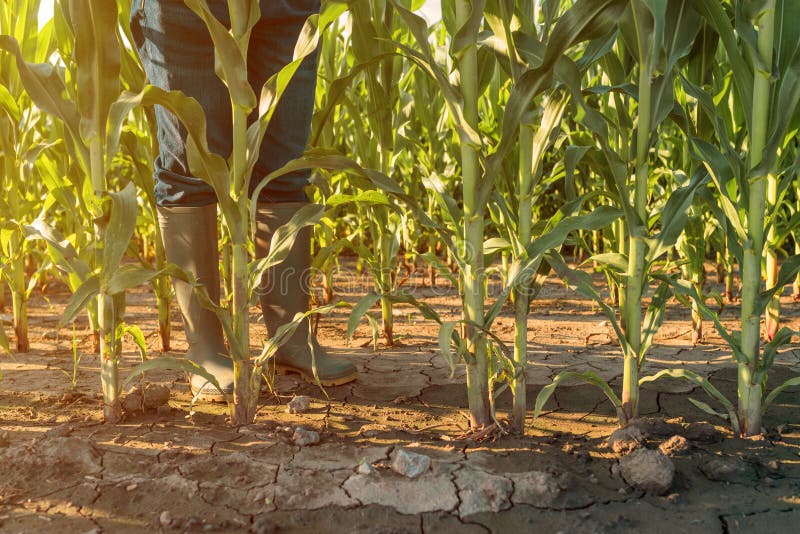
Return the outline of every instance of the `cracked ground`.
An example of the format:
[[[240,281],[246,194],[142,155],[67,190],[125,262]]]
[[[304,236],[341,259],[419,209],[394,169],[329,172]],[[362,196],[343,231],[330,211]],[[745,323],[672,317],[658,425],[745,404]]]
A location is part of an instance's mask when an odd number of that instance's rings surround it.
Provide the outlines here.
[[[31,300],[31,353],[0,357],[0,429],[0,529],[4,532],[60,531],[65,532],[515,532],[794,532],[800,515],[800,391],[790,389],[767,411],[764,437],[748,440],[734,439],[725,422],[700,411],[689,399],[711,402],[702,391],[687,383],[669,379],[645,385],[640,410],[649,430],[646,447],[655,448],[676,434],[688,439],[688,449],[671,455],[677,471],[670,490],[659,497],[634,490],[620,477],[616,455],[604,441],[616,427],[613,408],[599,389],[572,381],[558,387],[539,420],[527,420],[525,436],[503,435],[492,441],[476,442],[463,437],[468,426],[464,368],[451,368],[438,352],[436,327],[410,307],[399,304],[395,310],[396,347],[373,347],[365,320],[349,345],[345,339],[348,309],[340,307],[317,324],[318,337],[335,355],[355,361],[361,374],[357,382],[323,391],[292,376],[276,378],[272,392],[263,394],[255,425],[238,428],[228,426],[224,405],[192,404],[184,378],[175,371],[150,372],[145,380],[171,387],[170,402],[155,412],[130,415],[121,425],[102,425],[97,362],[85,322],[77,321],[75,342],[81,355],[75,390],[71,388],[73,328],[55,329],[68,294],[55,291]],[[612,330],[598,309],[551,279],[533,304],[529,320],[528,407],[542,386],[563,370],[593,371],[619,390],[623,364]],[[692,347],[688,310],[672,302],[643,374],[683,366],[707,377],[730,398],[735,398],[736,378],[729,351],[708,324],[704,343]],[[140,326],[147,335],[149,357],[160,357],[154,299],[143,289],[129,295],[126,322]],[[448,320],[457,319],[459,300],[447,285],[431,288],[412,277],[407,288]],[[389,466],[400,447],[432,458],[431,469],[414,480],[395,473]],[[800,371],[800,348],[792,344],[779,354],[768,385],[772,387]],[[366,278],[340,275],[338,298],[353,305],[370,287]],[[295,446],[291,435],[297,426],[320,433],[319,445]],[[513,337],[513,314],[507,309],[492,330],[509,344]],[[300,394],[313,398],[309,412],[287,414],[286,402]],[[798,306],[787,297],[782,308],[788,327],[800,328]],[[173,313],[173,352],[185,351],[179,316]],[[506,392],[496,400],[499,418],[506,417],[511,401]],[[739,308],[731,304],[721,313],[724,324],[736,322]],[[253,349],[265,334],[253,309]],[[134,347],[126,345],[123,369],[138,362]],[[368,475],[358,468],[367,462],[375,469]]]

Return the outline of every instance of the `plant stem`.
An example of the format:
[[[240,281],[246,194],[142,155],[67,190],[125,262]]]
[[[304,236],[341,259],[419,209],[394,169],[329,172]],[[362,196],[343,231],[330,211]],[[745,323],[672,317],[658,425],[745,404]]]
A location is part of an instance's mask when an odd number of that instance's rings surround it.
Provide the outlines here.
[[[460,274],[463,285],[463,315],[465,320],[476,326],[467,325],[465,329],[468,353],[467,368],[467,383],[471,428],[476,429],[484,428],[492,423],[488,383],[488,359],[485,335],[478,329],[483,326],[484,304],[485,299],[483,255],[484,223],[482,210],[478,209],[477,194],[480,171],[477,148],[471,145],[466,138],[460,141],[463,187],[464,221],[464,270]],[[457,62],[461,83],[461,90],[464,102],[464,118],[474,130],[478,131],[478,80],[477,49],[474,43],[465,50]],[[471,4],[464,0],[456,0],[456,24],[461,28],[467,21],[471,13]]]
[[[529,301],[529,285],[524,280],[518,288],[513,289],[515,312],[514,361],[514,376],[511,381],[510,387],[513,395],[512,425],[519,433],[524,433],[525,416],[527,411],[526,390],[527,344]],[[519,242],[524,245],[530,242],[532,229],[533,143],[533,129],[528,125],[523,123],[520,127],[519,184],[519,198],[518,229]],[[518,256],[524,254],[524,249],[517,251]]]
[[[250,255],[247,244],[249,233],[246,226],[249,219],[249,203],[247,197],[247,186],[245,182],[246,168],[247,132],[247,111],[239,106],[233,104],[233,147],[231,177],[231,185],[232,209],[238,210],[238,218],[234,220],[223,210],[222,215],[226,225],[231,243],[232,317],[234,339],[228,339],[234,367],[234,396],[231,417],[232,425],[244,425],[253,423],[259,391],[252,391],[251,373],[260,371],[252,369],[250,358],[249,335],[249,299],[248,282]]]
[[[119,392],[120,388],[118,370],[119,345],[116,341],[116,319],[119,315],[114,311],[114,299],[101,287],[97,300],[99,345],[100,352],[101,382],[104,399],[104,417],[106,422],[114,424],[121,420],[121,408],[119,402]],[[98,198],[106,191],[105,175],[104,151],[100,137],[96,136],[89,142],[90,154],[90,175],[93,189]],[[96,265],[100,265],[102,261],[102,248],[105,243],[105,230],[101,227],[96,225],[95,230],[96,256]]]
[[[620,423],[624,425],[638,416],[639,387],[638,382],[639,363],[644,360],[641,351],[641,330],[642,318],[641,301],[644,287],[646,283],[645,260],[646,245],[644,239],[647,229],[647,189],[649,174],[649,160],[651,113],[651,72],[644,51],[641,51],[642,61],[639,67],[639,95],[637,137],[636,171],[634,181],[634,209],[637,220],[629,222],[628,268],[626,273],[625,292],[622,310],[626,338],[630,349],[624,356],[624,366],[621,414],[624,419]]]
[[[762,393],[760,384],[754,384],[753,380],[760,363],[760,328],[761,314],[757,307],[757,300],[761,287],[761,258],[764,248],[764,224],[767,195],[767,176],[755,176],[750,179],[747,224],[748,241],[743,244],[741,325],[741,349],[746,361],[739,362],[738,385],[738,408],[742,434],[746,436],[759,434],[761,430],[760,411]],[[752,108],[752,125],[749,168],[754,169],[761,163],[768,133],[770,94],[770,73],[755,70]],[[774,21],[775,17],[775,0],[766,0],[762,17],[759,22],[758,41],[758,53],[765,65],[771,67],[772,63]]]
[[[26,353],[30,350],[28,335],[27,316],[27,300],[25,297],[25,287],[23,258],[20,256],[13,260],[12,274],[14,279],[14,284],[12,290],[12,303],[13,325],[15,333],[17,345],[17,352]]]

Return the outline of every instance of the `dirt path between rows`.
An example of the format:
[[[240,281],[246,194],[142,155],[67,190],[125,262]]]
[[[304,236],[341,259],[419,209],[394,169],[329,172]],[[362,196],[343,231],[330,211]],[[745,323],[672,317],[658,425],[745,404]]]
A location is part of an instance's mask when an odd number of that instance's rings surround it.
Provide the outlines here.
[[[612,407],[598,389],[573,382],[558,388],[541,419],[528,421],[525,437],[503,436],[489,443],[460,439],[467,427],[464,368],[453,373],[437,351],[436,329],[411,308],[398,305],[395,320],[400,346],[372,350],[368,326],[360,327],[350,347],[345,343],[346,307],[323,318],[318,326],[319,339],[336,355],[355,361],[361,374],[356,383],[323,391],[291,377],[277,377],[273,393],[264,393],[255,425],[236,429],[227,425],[224,406],[191,403],[183,375],[169,371],[148,374],[146,382],[171,388],[169,403],[153,412],[130,415],[122,425],[103,425],[101,419],[97,357],[87,354],[92,343],[84,321],[76,323],[77,342],[81,358],[75,390],[71,388],[73,330],[54,328],[69,295],[53,291],[31,302],[31,353],[0,356],[0,466],[0,531],[5,532],[517,532],[795,532],[800,515],[800,390],[790,390],[773,405],[765,418],[766,436],[750,440],[734,439],[723,421],[701,412],[688,399],[709,400],[702,391],[682,382],[666,380],[646,386],[640,401],[648,450],[664,444],[676,469],[673,483],[662,496],[632,488],[606,439],[616,426]],[[623,365],[610,328],[598,310],[553,280],[547,283],[530,314],[529,405],[542,386],[563,369],[592,370],[618,388]],[[649,359],[647,375],[668,367],[685,367],[709,377],[729,398],[735,398],[735,373],[728,350],[714,332],[698,347],[691,346],[687,311],[674,302]],[[143,289],[130,295],[127,322],[141,326],[148,338],[150,357],[159,357],[153,295]],[[459,304],[452,289],[419,286],[412,291],[446,317],[456,317]],[[391,468],[397,457],[410,452],[429,456],[432,465],[415,479],[398,474]],[[800,372],[800,349],[794,344],[779,355],[769,386]],[[307,395],[312,401],[309,411],[289,415],[285,405],[295,395]],[[367,287],[359,278],[351,275],[343,299],[353,304]],[[499,319],[494,331],[509,343],[513,336],[513,315],[507,312]],[[297,427],[319,433],[320,443],[299,447],[294,439]],[[787,300],[783,309],[789,327],[800,328],[800,306]],[[184,351],[178,314],[174,314],[175,353]],[[138,362],[134,347],[126,345],[125,368]],[[496,401],[501,418],[511,405],[507,393]],[[735,321],[739,309],[731,307],[723,312],[724,320]],[[256,327],[253,342],[265,334]]]

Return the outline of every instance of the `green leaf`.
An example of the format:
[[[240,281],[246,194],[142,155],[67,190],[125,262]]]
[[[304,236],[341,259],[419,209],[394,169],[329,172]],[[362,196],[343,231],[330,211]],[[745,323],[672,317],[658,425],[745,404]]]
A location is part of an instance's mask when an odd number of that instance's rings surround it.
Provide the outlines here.
[[[136,378],[151,370],[170,370],[183,371],[189,374],[198,375],[204,378],[212,385],[220,391],[223,391],[216,378],[204,368],[195,362],[185,358],[169,357],[162,357],[148,359],[133,367],[120,387],[124,389]]]
[[[688,211],[696,191],[702,186],[706,184],[708,179],[708,174],[699,170],[694,174],[690,183],[673,191],[670,195],[660,217],[662,228],[660,233],[654,237],[653,242],[649,244],[646,260],[647,263],[652,263],[674,246],[678,238],[683,231],[688,218]]]
[[[6,35],[0,35],[0,49],[5,50],[14,56],[20,78],[27,93],[36,105],[47,113],[59,118],[74,141],[79,150],[78,155],[85,164],[88,160],[88,151],[80,142],[80,116],[77,106],[71,101],[62,96],[67,93],[66,88],[55,67],[47,63],[41,63],[35,64],[26,62],[18,43],[14,38]]]
[[[763,313],[774,295],[782,293],[786,285],[793,283],[799,272],[800,274],[800,254],[785,258],[781,263],[777,279],[774,286],[764,291],[760,292],[757,298],[755,313]]]
[[[739,422],[736,413],[736,409],[732,403],[715,387],[705,378],[691,371],[684,369],[665,369],[653,375],[640,378],[639,385],[655,381],[664,376],[683,379],[703,388],[708,395],[722,404],[728,413],[731,424],[735,432],[739,433]]]
[[[715,410],[708,404],[702,401],[697,400],[690,397],[686,399],[699,409],[704,412],[710,415],[716,416],[725,420],[729,420],[729,415],[718,412]]]
[[[642,336],[640,352],[638,356],[640,366],[643,364],[645,355],[652,345],[655,336],[664,321],[667,303],[672,294],[670,283],[662,282],[658,287],[647,309],[642,325]]]
[[[90,301],[100,292],[100,278],[96,275],[92,275],[83,282],[73,294],[67,304],[60,320],[57,326],[62,327],[73,320],[78,313],[87,306]]]
[[[499,237],[495,237],[485,240],[483,247],[485,256],[506,250],[511,250],[511,243],[507,239]]]
[[[379,301],[381,297],[379,294],[373,292],[369,292],[357,302],[352,311],[348,320],[346,340],[348,344],[349,344],[356,329],[362,317]]]
[[[131,182],[121,192],[107,192],[108,196],[111,200],[110,219],[103,233],[104,238],[100,276],[101,276],[101,286],[106,288],[111,278],[119,268],[126,250],[135,230],[138,211],[136,191]]]
[[[460,345],[460,340],[454,340],[454,336],[458,337],[455,331],[456,326],[460,323],[447,321],[441,323],[438,335],[438,341],[440,353],[447,362],[451,369],[451,379],[454,375],[456,363],[460,357],[459,353],[454,356],[451,348],[452,344]]]
[[[146,340],[141,328],[135,325],[131,325],[124,323],[119,323],[116,338],[121,339],[125,334],[131,337],[132,340],[139,350],[140,356],[143,362],[147,360]]]
[[[533,416],[534,420],[540,415],[543,408],[546,403],[555,391],[556,387],[563,381],[572,378],[576,378],[590,384],[600,388],[615,408],[619,410],[622,404],[620,400],[611,388],[609,384],[595,373],[590,371],[583,372],[567,371],[563,371],[556,376],[551,383],[542,388],[536,398],[534,406],[534,412]]]
[[[249,112],[257,106],[256,96],[248,80],[248,73],[247,64],[242,50],[234,37],[222,23],[218,20],[214,16],[205,0],[185,0],[185,4],[205,23],[214,44],[215,62],[215,70],[220,79],[227,85],[233,104]]]
[[[350,203],[368,205],[376,205],[393,206],[386,194],[379,191],[371,190],[361,191],[354,195],[339,193],[331,196],[326,199],[326,207],[336,207]]]
[[[277,327],[273,336],[266,341],[260,355],[254,359],[254,372],[259,372],[275,354],[278,349],[290,339],[302,322],[312,315],[325,314],[330,313],[334,308],[348,306],[343,303],[337,303],[316,308],[303,313],[297,313],[290,322],[284,324]],[[309,337],[312,333],[309,328]]]
[[[526,255],[517,259],[511,264],[506,285],[492,306],[485,315],[485,323],[490,324],[499,313],[511,293],[515,288],[526,287],[531,278],[538,270],[544,256],[551,250],[561,247],[570,233],[579,230],[596,230],[607,226],[621,215],[620,210],[607,206],[600,206],[589,214],[564,217],[553,226],[526,246]]]
[[[584,265],[592,262],[596,262],[611,268],[618,273],[623,273],[627,272],[628,264],[628,260],[627,255],[619,253],[603,253],[599,254],[595,254],[584,261]]]
[[[81,116],[81,138],[86,142],[104,132],[109,109],[120,93],[120,80],[121,50],[117,32],[117,3],[104,0],[68,0],[70,18],[75,36],[75,58],[77,66],[76,76],[78,105]]]
[[[321,218],[324,212],[324,207],[317,204],[307,204],[298,209],[288,222],[278,228],[273,232],[269,248],[265,256],[249,264],[249,272],[250,288],[254,290],[260,285],[263,274],[269,269],[285,260],[294,245],[298,232],[304,228],[316,224]],[[252,229],[257,228],[254,223]]]
[[[777,397],[781,393],[787,388],[796,386],[800,386],[800,377],[795,377],[785,381],[780,385],[773,389],[769,394],[764,400],[762,404],[762,415],[766,410],[772,403]]]
[[[111,274],[109,279],[105,288],[107,294],[114,295],[139,286],[163,274],[164,270],[156,271],[140,265],[132,264],[123,264]]]

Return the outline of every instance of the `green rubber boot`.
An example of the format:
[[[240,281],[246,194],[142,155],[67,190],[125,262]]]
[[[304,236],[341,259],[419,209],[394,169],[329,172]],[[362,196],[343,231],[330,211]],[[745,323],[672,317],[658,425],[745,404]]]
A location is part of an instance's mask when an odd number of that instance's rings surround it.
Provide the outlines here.
[[[199,207],[158,207],[158,218],[167,260],[188,272],[192,272],[205,287],[212,301],[219,303],[219,276],[216,204]],[[203,367],[216,378],[223,391],[219,390],[200,375],[189,375],[191,392],[203,401],[222,402],[226,399],[222,393],[233,393],[233,366],[224,340],[222,328],[215,313],[201,306],[190,284],[173,278],[175,294],[184,322],[186,338],[189,346],[186,357]]]
[[[295,314],[308,311],[309,303],[310,246],[311,228],[307,227],[300,231],[288,256],[284,261],[265,272],[259,293],[262,311],[268,333],[271,337],[278,327],[291,321]],[[276,372],[298,374],[308,382],[316,384],[313,368],[315,365],[320,384],[327,387],[345,384],[356,379],[358,375],[356,367],[351,362],[331,357],[318,343],[315,336],[311,335],[311,344],[314,349],[313,361],[308,339],[309,322],[306,318],[287,342],[278,349],[275,358]],[[272,236],[276,229],[289,221],[296,211],[306,203],[259,203],[256,216],[256,254],[260,259],[268,253]]]

